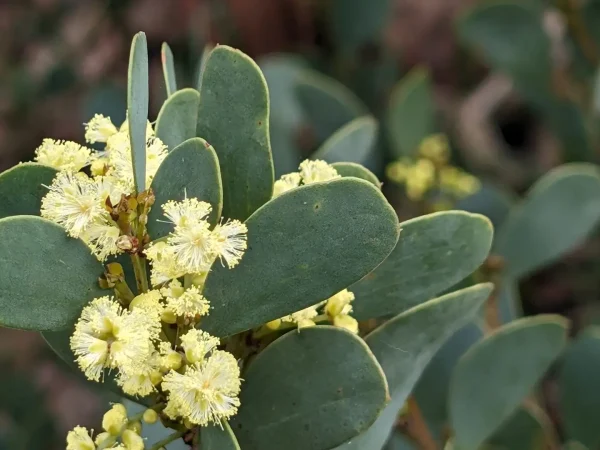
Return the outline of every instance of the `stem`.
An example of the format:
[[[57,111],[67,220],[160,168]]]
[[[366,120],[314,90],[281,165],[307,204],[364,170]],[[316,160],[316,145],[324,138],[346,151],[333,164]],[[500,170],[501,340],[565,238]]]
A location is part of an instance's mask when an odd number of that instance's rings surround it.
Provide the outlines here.
[[[155,443],[149,450],[157,450],[178,439],[184,436],[187,431],[188,430],[184,431],[178,431],[168,436],[164,439],[160,441]]]
[[[148,282],[145,261],[146,260],[142,258],[137,254],[132,254],[131,259],[136,279],[137,287],[139,293],[144,293],[148,291]]]
[[[297,328],[298,325],[294,322],[282,322],[278,329],[271,329],[263,326],[253,333],[252,337],[255,339],[259,339],[272,333],[286,330],[290,329]],[[312,319],[316,324],[322,322],[328,321],[330,317],[325,314],[322,314]]]
[[[409,415],[408,420],[401,431],[415,442],[421,450],[438,450],[438,445],[432,436],[426,424],[419,407],[414,397],[412,395],[407,399]]]

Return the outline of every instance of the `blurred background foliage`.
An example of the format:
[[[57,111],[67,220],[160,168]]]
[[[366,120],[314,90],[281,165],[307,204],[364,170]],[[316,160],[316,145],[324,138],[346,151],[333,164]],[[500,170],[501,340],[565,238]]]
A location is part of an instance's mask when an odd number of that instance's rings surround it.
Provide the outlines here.
[[[384,181],[383,189],[402,219],[454,206],[487,214],[497,226],[503,222],[512,204],[542,175],[563,162],[598,162],[599,67],[600,59],[600,2],[567,0],[118,0],[7,0],[0,2],[0,171],[30,158],[45,136],[83,142],[83,124],[96,113],[108,114],[117,123],[124,121],[127,62],[131,36],[140,29],[147,33],[150,55],[151,117],[155,117],[166,95],[161,64],[161,42],[168,42],[175,57],[178,87],[196,87],[202,54],[207,45],[218,43],[236,46],[257,60],[264,72],[271,94],[271,136],[277,176],[295,170],[300,160],[312,156],[338,161],[336,141],[327,139],[346,124],[336,139],[369,140],[371,151],[352,156],[371,169]],[[75,424],[94,426],[107,400],[90,391],[52,355],[37,335],[2,329],[0,340],[0,358],[6,370],[0,379],[0,449],[39,449],[39,435],[44,436],[45,449],[64,449],[63,435]],[[600,240],[596,234],[549,266],[521,277],[498,295],[508,295],[525,315],[555,311],[573,319],[573,331],[600,322]],[[410,187],[407,174],[419,173],[443,183],[442,167],[453,167],[445,179],[473,173],[476,188],[450,198],[439,197],[441,183],[430,198],[418,185]],[[550,377],[543,388],[550,413],[556,406],[555,381]],[[435,142],[447,148],[443,163],[436,165]],[[561,417],[551,417],[561,430]]]

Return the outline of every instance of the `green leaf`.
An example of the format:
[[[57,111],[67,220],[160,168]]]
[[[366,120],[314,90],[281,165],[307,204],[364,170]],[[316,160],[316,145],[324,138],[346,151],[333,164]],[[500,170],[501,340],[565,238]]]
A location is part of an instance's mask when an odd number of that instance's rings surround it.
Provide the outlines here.
[[[202,78],[206,67],[206,63],[211,52],[214,50],[215,46],[209,43],[204,46],[201,58],[198,71],[197,85],[197,89],[200,93],[202,84]]]
[[[161,47],[161,59],[164,79],[166,88],[167,98],[174,94],[177,90],[176,74],[175,70],[173,54],[169,45],[165,41]]]
[[[388,321],[368,335],[365,340],[381,365],[387,379],[392,400],[384,412],[369,430],[337,449],[343,450],[361,449],[378,450],[385,444],[397,415],[430,360],[445,342],[458,329],[472,319],[491,292],[492,286],[486,283],[467,288],[438,298],[418,306]]]
[[[41,200],[48,192],[48,188],[44,186],[50,186],[57,172],[55,169],[41,164],[33,163],[24,163],[16,166],[0,174],[0,219],[6,217],[17,215],[40,215]]]
[[[336,47],[344,56],[351,57],[362,48],[370,44],[378,48],[383,39],[383,32],[386,23],[392,13],[391,0],[379,0],[368,2],[360,0],[334,0],[329,7],[332,36]]]
[[[283,174],[289,173],[297,170],[302,158],[301,152],[299,148],[299,138],[304,118],[303,112],[297,100],[295,92],[295,86],[299,77],[305,69],[306,63],[296,55],[279,54],[277,55],[270,55],[260,60],[259,64],[266,80],[270,95],[270,132],[275,172],[277,178]]]
[[[461,358],[452,376],[449,400],[449,414],[458,447],[465,450],[476,450],[512,415],[562,351],[567,337],[567,321],[559,316],[542,315],[531,318],[520,319],[502,327],[474,346]]]
[[[146,190],[146,134],[148,113],[149,93],[148,70],[148,57],[146,37],[142,31],[134,36],[131,47],[129,64],[127,102],[128,116],[135,188],[138,193]]]
[[[498,232],[495,248],[497,253],[506,259],[506,273],[513,278],[520,278],[554,261],[583,241],[594,229],[600,218],[600,173],[595,165],[587,164],[568,164],[560,167],[547,174],[534,185],[520,205],[512,210],[510,216]]]
[[[483,216],[457,211],[448,211],[424,216],[401,223],[400,239],[393,252],[379,267],[360,281],[349,288],[357,297],[353,305],[355,318],[361,320],[399,313],[427,300],[456,284],[480,266],[488,255],[492,240],[493,230],[488,219]]]
[[[243,450],[280,450],[283,442],[288,450],[329,449],[357,435],[373,423],[383,408],[388,398],[387,384],[381,368],[364,342],[359,338],[343,329],[326,326],[318,326],[288,333],[271,344],[257,356],[243,375],[244,381],[240,398],[241,406],[238,414],[231,422]]]
[[[47,220],[33,216],[14,216],[0,220],[0,288],[0,325],[7,327],[43,331],[64,329],[74,322],[87,302],[102,294],[98,287],[97,279],[103,272],[103,267],[91,253],[90,249],[81,240],[68,237],[63,228]]]
[[[441,441],[443,430],[448,421],[447,406],[451,374],[460,358],[470,347],[483,338],[483,331],[479,325],[472,322],[457,331],[440,349],[426,367],[414,390],[414,395],[428,426],[434,437]]]
[[[549,35],[544,31],[541,11],[522,2],[508,1],[478,5],[462,17],[458,25],[458,35],[464,42],[478,51],[489,65],[495,69],[505,73],[521,82],[544,85],[549,85],[552,72],[551,51]]]
[[[396,215],[379,190],[366,181],[353,178],[343,178],[327,182],[302,186],[273,199],[253,214],[246,222],[248,229],[248,248],[239,265],[232,271],[218,263],[214,264],[207,278],[204,293],[211,300],[212,311],[202,322],[202,327],[216,336],[226,336],[254,327],[317,303],[328,298],[361,278],[378,265],[391,252],[398,238],[398,224]]]
[[[213,425],[204,427],[201,428],[201,433],[199,450],[240,450],[240,447],[236,438],[228,422],[223,422],[222,427]]]
[[[366,163],[375,147],[378,135],[378,122],[371,116],[364,116],[353,120],[342,127],[326,140],[318,150],[312,155],[311,159],[317,159],[324,160],[329,163],[342,162],[352,162],[360,164]]]
[[[518,285],[515,281],[505,277],[501,282],[501,286],[499,290],[497,302],[500,323],[505,324],[509,323],[518,318],[523,316],[523,314]]]
[[[381,189],[382,184],[376,176],[370,171],[364,167],[362,165],[350,162],[339,162],[331,164],[342,177],[353,177],[365,180],[371,183],[379,189]]]
[[[567,438],[578,441],[591,449],[600,447],[600,430],[596,419],[600,413],[600,393],[597,388],[600,375],[600,327],[593,326],[586,329],[567,349],[560,370],[559,378],[560,402],[565,433]]]
[[[155,128],[157,137],[172,150],[183,142],[196,136],[196,129],[198,114],[198,109],[200,98],[198,91],[188,88],[176,92],[167,99],[160,110]]]
[[[223,188],[223,215],[227,218],[244,220],[271,198],[273,186],[273,166],[269,138],[269,98],[265,80],[257,65],[246,55],[239,51],[226,46],[217,46],[209,55],[202,79],[197,135],[205,139],[215,147],[219,158]]]
[[[507,218],[511,209],[518,199],[515,195],[496,186],[484,182],[480,189],[475,193],[458,201],[456,205],[457,209],[473,213],[478,213],[484,215],[489,218],[495,230],[499,229]]]
[[[186,198],[195,198],[212,204],[212,211],[209,217],[209,221],[213,226],[217,223],[221,215],[222,205],[222,190],[219,166],[219,161],[214,149],[205,140],[198,138],[193,138],[186,141],[174,149],[165,159],[160,166],[152,182],[151,187],[156,197],[155,203],[148,216],[148,232],[153,240],[158,239],[165,236],[173,230],[173,225],[164,221],[162,206],[169,200],[180,201]]]
[[[387,129],[391,142],[391,149],[395,157],[410,156],[416,155],[422,140],[436,131],[435,116],[435,107],[432,94],[432,88],[429,73],[420,67],[412,71],[397,84],[391,95],[386,120]]]
[[[313,131],[318,145],[323,142],[344,125],[356,118],[368,113],[366,106],[346,87],[334,79],[312,71],[306,70],[302,77],[298,79],[296,87],[297,98]]]
[[[539,407],[531,405],[527,405],[519,408],[502,426],[489,440],[488,445],[494,450],[542,450],[547,448],[545,440],[546,430],[551,430],[552,425],[547,417]]]

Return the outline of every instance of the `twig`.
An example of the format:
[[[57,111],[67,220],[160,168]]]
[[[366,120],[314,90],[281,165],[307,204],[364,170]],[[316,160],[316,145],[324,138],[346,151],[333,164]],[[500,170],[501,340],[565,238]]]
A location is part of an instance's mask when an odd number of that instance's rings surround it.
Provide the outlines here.
[[[412,395],[407,399],[408,407],[408,414],[404,421],[399,425],[402,432],[414,442],[418,446],[420,450],[437,450],[439,449],[438,445],[432,436],[428,428],[418,405],[414,397]]]
[[[149,450],[157,450],[163,447],[179,438],[183,437],[187,430],[185,431],[178,431],[173,433],[162,440],[155,443]]]

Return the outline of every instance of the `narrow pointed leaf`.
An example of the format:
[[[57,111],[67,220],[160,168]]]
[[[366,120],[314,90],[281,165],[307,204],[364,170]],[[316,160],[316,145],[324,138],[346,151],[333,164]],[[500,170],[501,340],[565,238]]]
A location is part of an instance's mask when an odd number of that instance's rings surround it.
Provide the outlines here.
[[[205,67],[206,67],[206,63],[210,54],[215,47],[215,46],[209,43],[204,46],[197,73],[198,76],[197,81],[197,89],[199,92],[201,91],[202,79]]]
[[[323,142],[344,125],[356,118],[367,114],[367,108],[349,89],[334,79],[318,73],[306,70],[305,74],[297,81],[296,92],[298,100],[303,109],[306,118],[312,129],[318,144]]]
[[[559,377],[560,403],[565,433],[567,438],[578,441],[591,449],[598,448],[600,444],[600,432],[597,420],[600,413],[600,393],[597,388],[600,375],[600,327],[594,326],[585,330],[567,349],[561,367]]]
[[[356,336],[342,329],[326,326],[318,326],[288,333],[274,342],[256,357],[243,375],[244,381],[240,398],[241,406],[238,414],[231,422],[243,450],[280,450],[283,442],[288,450],[329,449],[360,433],[373,423],[385,405],[388,398],[387,384],[381,368],[364,342]]]
[[[380,192],[368,182],[352,178],[344,178],[325,183],[318,183],[297,188],[270,201],[248,219],[248,248],[239,265],[232,271],[215,262],[206,281],[205,294],[211,301],[212,311],[202,322],[202,327],[216,336],[230,335],[297,311],[326,299],[366,275],[384,259],[393,248],[398,238],[398,224],[396,214]]]
[[[428,72],[420,68],[412,71],[398,83],[391,95],[389,107],[387,114],[387,127],[391,142],[391,149],[396,157],[407,156],[415,156],[422,140],[436,131],[435,120],[435,107],[433,102],[431,82]]]
[[[482,264],[488,255],[492,240],[493,230],[488,219],[483,216],[457,211],[449,211],[424,216],[401,223],[400,239],[394,250],[383,263],[363,279],[349,288],[355,294],[354,315],[359,320],[399,313],[427,300],[458,283]]]
[[[492,286],[487,283],[478,285],[448,294],[418,306],[397,316],[370,333],[365,339],[384,371],[389,387],[392,400],[372,427],[364,433],[338,448],[340,450],[380,450],[387,440],[398,413],[430,360],[445,342],[454,332],[473,318],[491,291]]]
[[[162,207],[168,200],[180,201],[186,198],[193,198],[210,203],[213,209],[208,219],[212,225],[216,224],[220,218],[222,205],[222,191],[219,167],[219,162],[214,149],[205,140],[198,138],[194,138],[186,141],[173,150],[165,159],[160,166],[152,182],[151,186],[156,198],[155,203],[148,216],[148,233],[153,240],[163,237],[173,230],[173,225],[165,222]]]
[[[376,176],[370,171],[363,166],[359,164],[348,162],[339,162],[331,164],[342,177],[353,177],[365,180],[371,183],[379,189],[381,189],[382,184]]]
[[[41,199],[47,194],[48,190],[46,186],[50,186],[58,170],[41,164],[33,163],[25,163],[16,166],[0,174],[0,219],[6,217],[17,215],[40,215]]]
[[[64,329],[73,323],[80,313],[83,306],[94,297],[102,295],[98,287],[97,279],[103,272],[103,267],[91,253],[90,249],[81,240],[68,237],[63,228],[47,220],[33,216],[15,216],[0,219],[0,325],[7,327],[41,331]]]
[[[352,162],[360,164],[366,163],[375,146],[378,134],[378,125],[376,120],[371,116],[364,116],[353,120],[345,125],[337,131],[323,143],[321,147],[312,155],[312,159],[318,159],[327,161],[328,163],[343,162]]]
[[[166,42],[162,44],[161,51],[161,58],[163,73],[167,95],[167,98],[174,94],[177,90],[176,74],[175,70],[174,59],[173,54],[169,45]]]
[[[532,187],[521,204],[514,208],[505,223],[498,231],[495,248],[497,253],[503,256],[506,262],[506,273],[514,278],[522,277],[554,261],[580,243],[594,230],[600,219],[600,172],[596,166],[589,164],[568,164],[555,169],[546,175]]]
[[[476,450],[514,413],[524,399],[528,395],[562,351],[567,337],[567,321],[559,316],[541,315],[533,318],[526,318],[515,321],[499,329],[482,341],[473,346],[460,360],[453,374],[450,387],[449,406],[449,414],[457,445],[463,450]]]
[[[269,137],[269,95],[263,75],[257,65],[246,55],[239,51],[226,46],[217,46],[208,56],[202,79],[197,135],[207,140],[216,149],[220,164],[223,187],[223,215],[227,218],[245,220],[257,209],[271,198],[273,186],[273,167]]]
[[[149,93],[148,68],[148,55],[146,37],[143,32],[138,32],[133,39],[131,47],[129,64],[127,102],[128,117],[135,188],[138,193],[146,190],[146,132],[148,115]]]
[[[212,425],[201,428],[201,433],[199,450],[240,450],[240,447],[236,438],[228,422],[222,424],[222,428],[216,425]]]
[[[183,142],[196,136],[196,129],[200,97],[198,91],[188,88],[176,92],[166,100],[161,109],[158,116],[155,130],[157,137],[161,139],[168,147],[169,151],[171,151]]]

